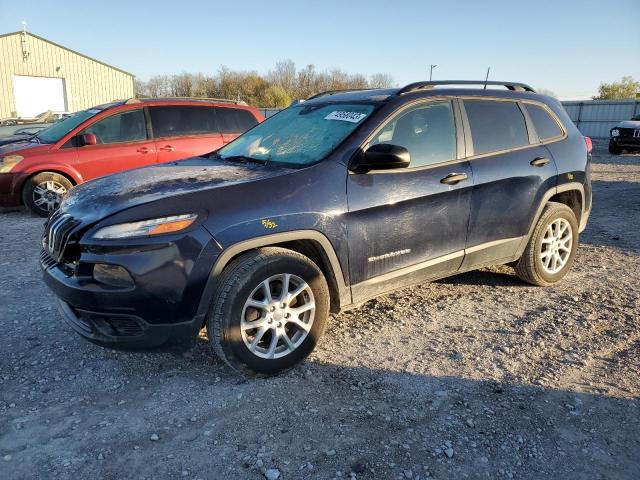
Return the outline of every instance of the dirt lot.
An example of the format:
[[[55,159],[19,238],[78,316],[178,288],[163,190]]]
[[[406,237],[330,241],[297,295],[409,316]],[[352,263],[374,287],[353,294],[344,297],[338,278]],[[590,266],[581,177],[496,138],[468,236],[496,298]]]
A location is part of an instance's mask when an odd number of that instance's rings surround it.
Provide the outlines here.
[[[599,144],[594,165],[594,210],[572,273],[555,288],[537,288],[522,284],[508,267],[492,268],[401,291],[370,302],[357,310],[334,317],[324,342],[305,364],[274,379],[247,380],[237,376],[213,356],[204,340],[190,357],[169,353],[123,353],[97,347],[80,339],[62,323],[50,294],[41,281],[37,261],[42,220],[17,211],[0,213],[0,478],[165,478],[250,479],[345,478],[636,479],[640,478],[640,275],[640,156],[610,157]]]

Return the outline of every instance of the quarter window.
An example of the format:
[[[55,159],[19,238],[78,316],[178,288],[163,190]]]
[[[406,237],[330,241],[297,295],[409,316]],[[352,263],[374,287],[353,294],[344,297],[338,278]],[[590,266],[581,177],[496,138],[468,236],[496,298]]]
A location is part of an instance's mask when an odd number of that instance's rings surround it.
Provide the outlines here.
[[[542,141],[562,135],[562,131],[558,125],[544,108],[531,104],[526,104],[527,111],[532,121],[539,139]]]
[[[108,144],[132,142],[146,140],[147,136],[144,115],[142,109],[137,109],[115,114],[96,122],[85,129],[83,133],[90,133],[95,135],[98,144]]]
[[[530,145],[525,121],[522,111],[516,102],[508,101],[474,100],[463,100],[470,126],[473,142],[474,151],[476,155]]]
[[[150,115],[155,138],[197,135],[218,133],[214,112],[214,108],[210,107],[188,106],[165,106],[161,107],[150,107]]]
[[[241,109],[220,107],[215,109],[221,133],[241,133],[246,131],[254,126],[258,123],[254,116],[249,111]]]
[[[386,143],[401,146],[408,149],[410,155],[410,167],[421,167],[456,159],[456,134],[454,117],[451,102],[439,102],[415,107],[402,113],[388,123],[370,144]]]

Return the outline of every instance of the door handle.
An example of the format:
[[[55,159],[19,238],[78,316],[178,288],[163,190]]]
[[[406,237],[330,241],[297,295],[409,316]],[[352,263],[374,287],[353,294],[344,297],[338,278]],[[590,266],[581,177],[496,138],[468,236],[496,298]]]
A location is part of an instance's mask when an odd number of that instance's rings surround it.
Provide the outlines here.
[[[149,151],[151,150],[147,147],[142,147],[138,149],[137,148],[137,152],[144,154],[151,152]]]
[[[446,176],[439,181],[443,184],[454,185],[460,182],[468,179],[468,178],[467,174],[463,173],[451,173]]]
[[[174,150],[174,147],[171,145],[165,145],[164,147],[160,147],[159,150],[164,151],[170,152]]]
[[[537,167],[541,167],[549,163],[550,159],[547,157],[537,157],[529,163],[531,164],[529,165]]]

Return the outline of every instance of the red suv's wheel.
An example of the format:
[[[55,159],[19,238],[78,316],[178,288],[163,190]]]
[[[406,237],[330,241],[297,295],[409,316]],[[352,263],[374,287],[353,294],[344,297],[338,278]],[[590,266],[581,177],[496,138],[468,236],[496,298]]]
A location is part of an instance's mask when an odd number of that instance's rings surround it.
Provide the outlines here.
[[[52,172],[41,172],[29,178],[25,183],[22,193],[23,203],[35,214],[45,217],[51,212],[58,208],[63,196],[73,185],[71,181],[62,175]]]

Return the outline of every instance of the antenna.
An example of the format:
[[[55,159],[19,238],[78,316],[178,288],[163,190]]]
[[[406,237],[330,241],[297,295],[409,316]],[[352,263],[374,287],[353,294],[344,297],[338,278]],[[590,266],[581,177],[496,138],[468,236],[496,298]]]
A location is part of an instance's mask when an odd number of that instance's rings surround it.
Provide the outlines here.
[[[484,88],[482,89],[486,90],[487,86],[487,82],[489,77],[490,70],[490,66],[489,68],[488,66],[486,74]]]
[[[437,65],[433,64],[431,64],[430,67],[430,72],[429,79],[431,82],[432,78],[433,69],[437,67]]]

